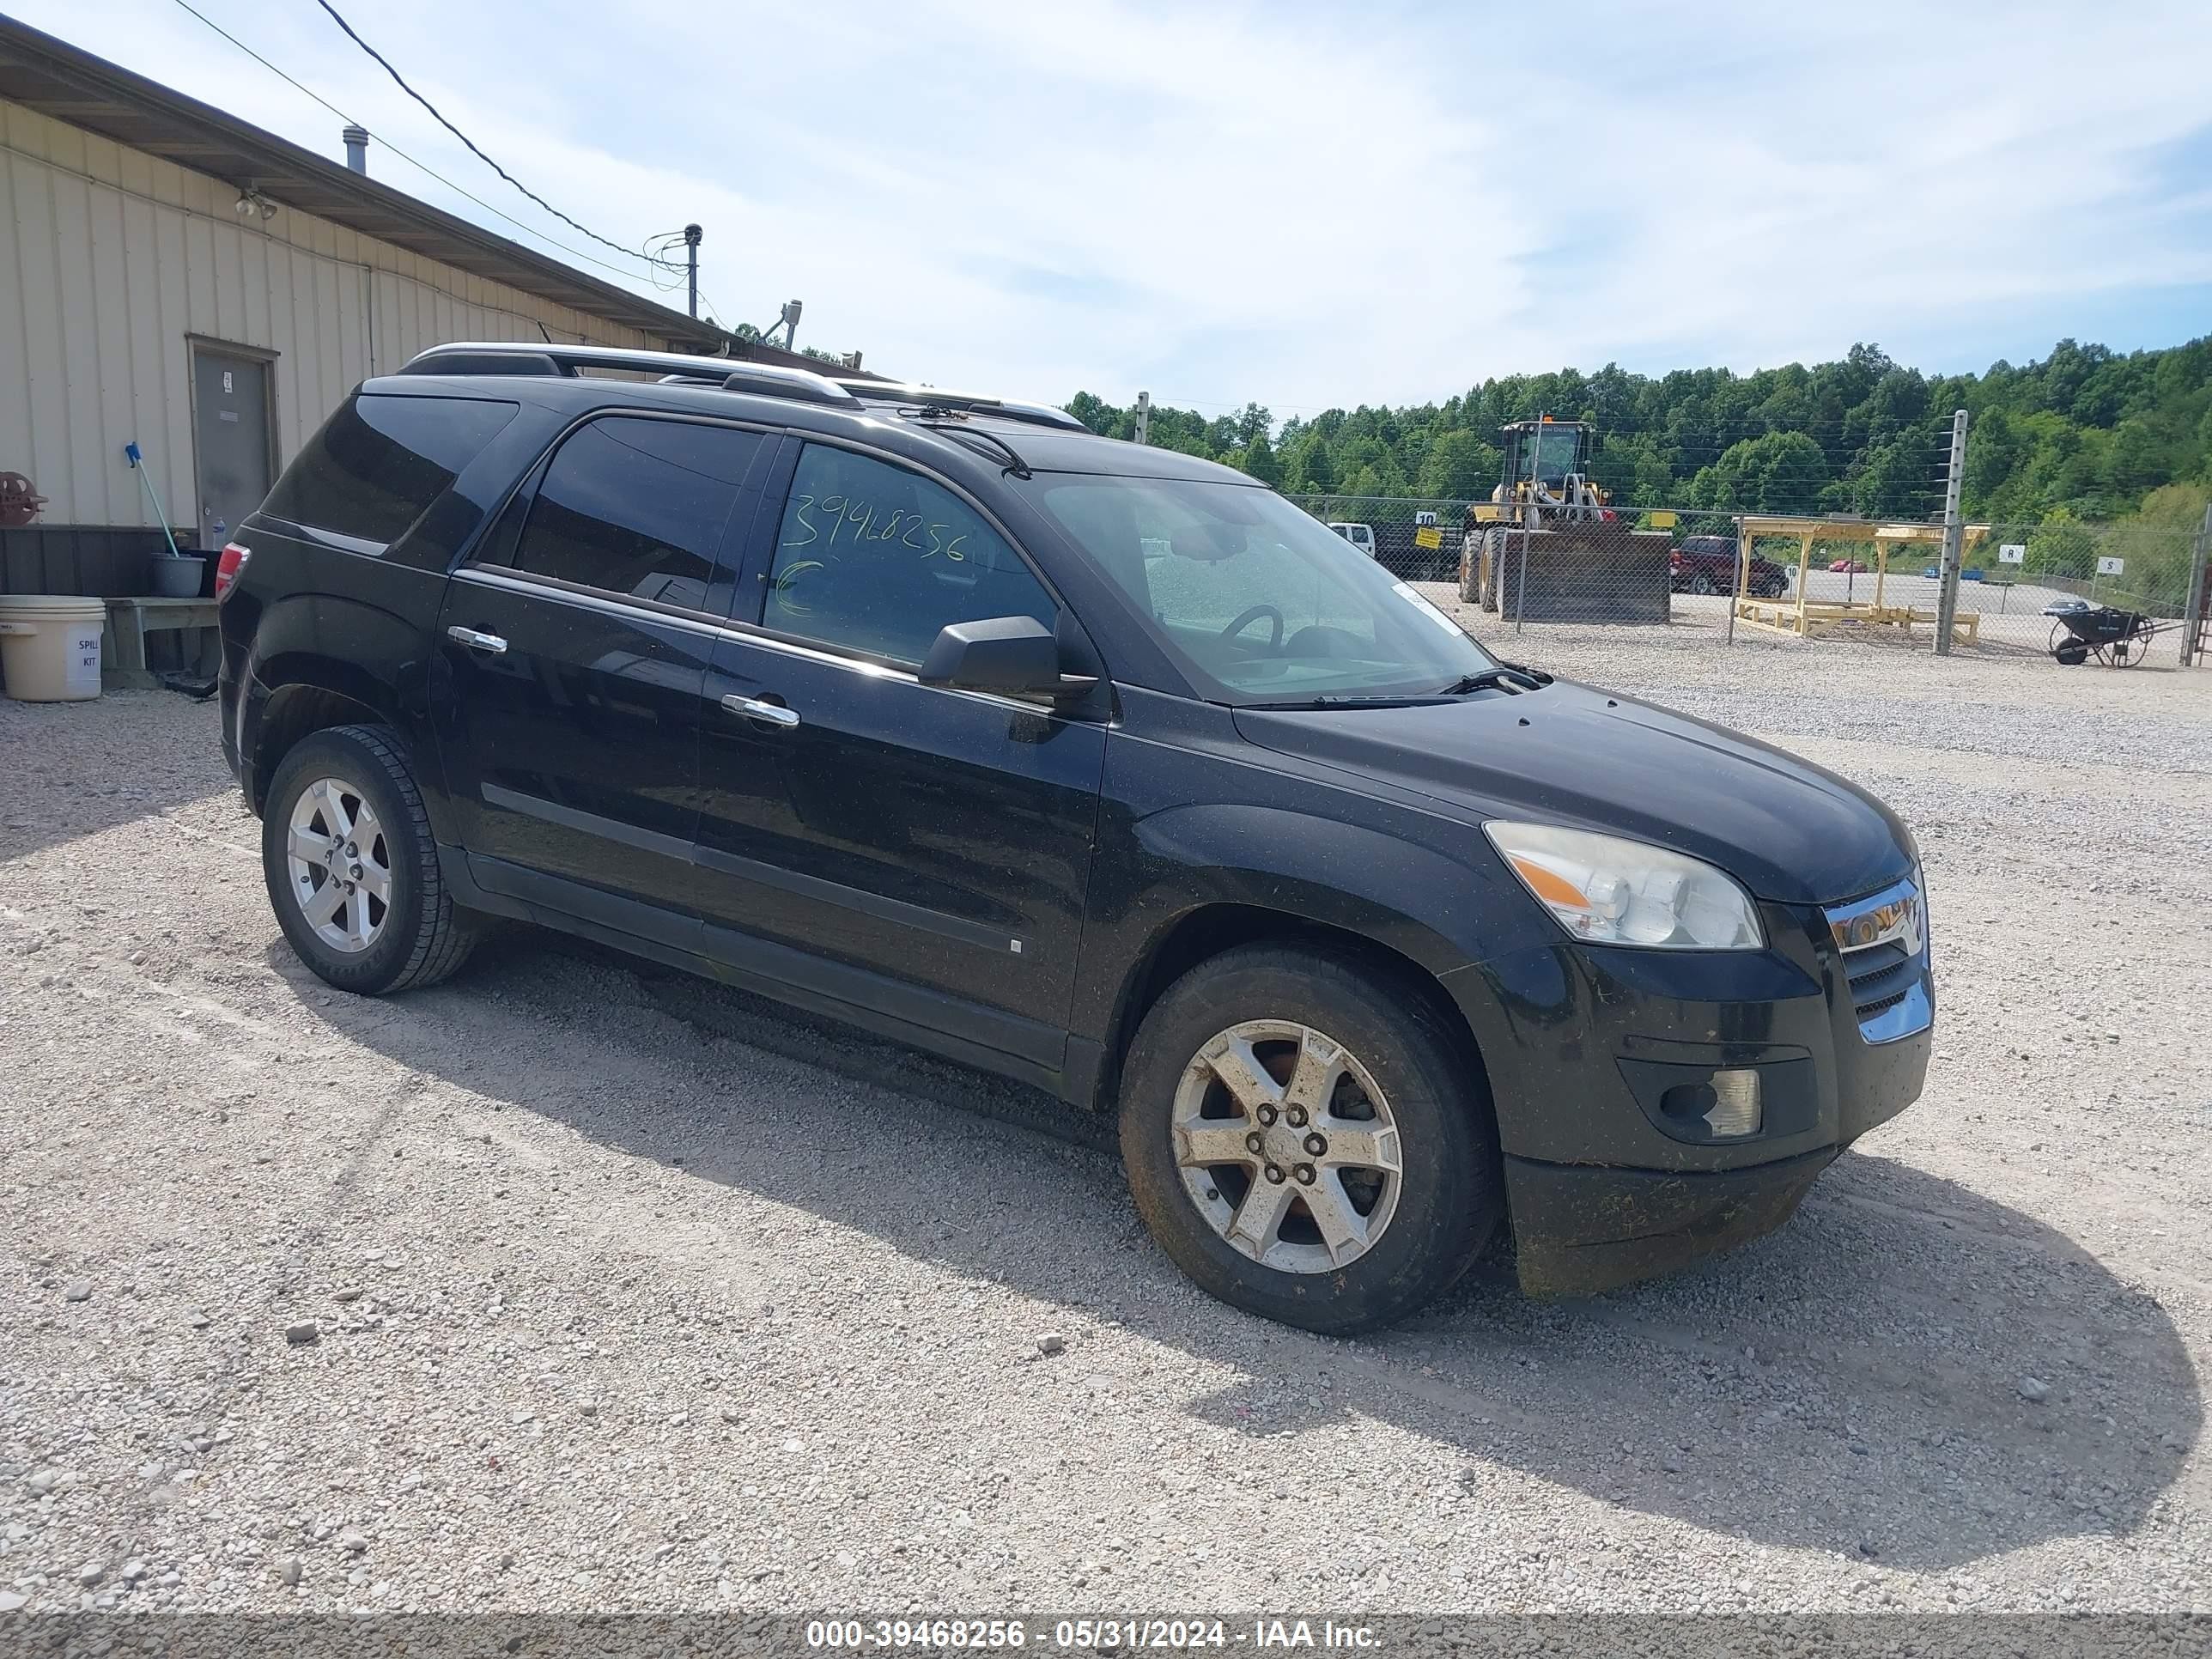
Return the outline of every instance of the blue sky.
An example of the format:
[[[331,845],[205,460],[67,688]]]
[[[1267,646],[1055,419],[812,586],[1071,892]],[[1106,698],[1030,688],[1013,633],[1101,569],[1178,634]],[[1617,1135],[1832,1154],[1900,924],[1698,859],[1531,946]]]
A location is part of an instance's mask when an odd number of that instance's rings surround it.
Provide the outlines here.
[[[1638,370],[1826,359],[1865,339],[1931,371],[2037,357],[2067,334],[2124,349],[2176,343],[2212,327],[2212,110],[2203,96],[2212,7],[2176,4],[1433,5],[1037,3],[1033,0],[812,0],[804,6],[337,0],[358,28],[486,149],[566,212],[625,246],[695,219],[705,227],[701,287],[724,322],[767,323],[788,296],[805,301],[799,343],[866,351],[867,366],[936,382],[1062,402],[1078,389],[1212,408],[1261,401],[1280,416],[1340,404],[1443,398],[1494,374],[1618,362]],[[338,122],[167,0],[9,0],[21,18],[336,157]],[[207,15],[376,132],[519,220],[617,262],[515,195],[412,104],[307,0],[193,0]],[[378,175],[467,217],[489,217],[378,146]]]

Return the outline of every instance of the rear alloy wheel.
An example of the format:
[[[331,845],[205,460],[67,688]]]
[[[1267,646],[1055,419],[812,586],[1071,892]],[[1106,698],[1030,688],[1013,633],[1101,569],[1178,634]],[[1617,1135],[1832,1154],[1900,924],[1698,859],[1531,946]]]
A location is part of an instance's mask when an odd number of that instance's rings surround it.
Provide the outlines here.
[[[292,893],[304,920],[322,942],[342,953],[355,954],[372,947],[390,916],[392,875],[390,847],[382,825],[358,786],[339,778],[325,776],[308,784],[294,802],[287,833],[287,866]]]
[[[1201,964],[1166,991],[1145,1018],[1124,1066],[1120,1137],[1136,1206],[1164,1250],[1208,1292],[1237,1307],[1305,1328],[1342,1335],[1401,1319],[1452,1284],[1480,1251],[1504,1215],[1503,1191],[1486,1100],[1469,1060],[1422,994],[1352,957],[1278,947],[1243,947]]]
[[[284,755],[264,803],[262,848],[265,884],[280,926],[296,954],[322,979],[349,992],[378,994],[435,982],[461,965],[477,937],[478,919],[456,907],[445,886],[426,810],[398,734],[386,727],[358,724],[313,732]]]
[[[1688,591],[1693,594],[1703,596],[1712,596],[1718,591],[1711,575],[1700,570],[1693,574],[1688,585]]]

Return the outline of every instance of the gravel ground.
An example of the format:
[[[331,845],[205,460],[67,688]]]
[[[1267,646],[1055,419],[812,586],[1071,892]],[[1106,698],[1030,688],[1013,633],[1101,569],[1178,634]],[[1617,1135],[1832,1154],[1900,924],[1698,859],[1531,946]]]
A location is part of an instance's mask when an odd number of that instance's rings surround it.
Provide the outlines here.
[[[76,706],[0,705],[0,1608],[782,1608],[796,1610],[2198,1608],[2212,1607],[2212,1482],[2199,1376],[2212,1357],[2212,677],[2149,669],[2125,675],[1765,639],[1719,650],[1709,628],[1528,630],[1509,652],[1771,736],[1881,792],[1917,826],[1928,862],[1943,1010],[1926,1097],[1839,1162],[1778,1235],[1679,1278],[1586,1300],[1534,1303],[1487,1273],[1401,1332],[1352,1343],[1315,1338],[1225,1311],[1187,1285],[1142,1235],[1108,1155],[1012,1124],[1038,1103],[1007,1085],[788,1018],[745,997],[517,929],[447,987],[380,1002],[330,993],[281,944],[208,707],[155,692]]]

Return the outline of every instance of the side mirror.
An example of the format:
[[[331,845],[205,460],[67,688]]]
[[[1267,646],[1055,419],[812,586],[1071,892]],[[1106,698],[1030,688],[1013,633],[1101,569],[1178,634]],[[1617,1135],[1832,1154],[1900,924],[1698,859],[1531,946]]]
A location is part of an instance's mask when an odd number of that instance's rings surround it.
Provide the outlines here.
[[[921,684],[1006,694],[1057,694],[1077,688],[1063,686],[1059,645],[1051,629],[1025,615],[950,624],[941,629],[917,673]]]

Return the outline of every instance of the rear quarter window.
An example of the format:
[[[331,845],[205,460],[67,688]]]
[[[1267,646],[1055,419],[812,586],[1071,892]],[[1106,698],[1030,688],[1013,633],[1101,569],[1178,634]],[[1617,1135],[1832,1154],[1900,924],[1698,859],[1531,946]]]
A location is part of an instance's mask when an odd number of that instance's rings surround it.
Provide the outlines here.
[[[383,546],[399,539],[464,469],[518,413],[518,404],[502,401],[397,395],[360,395],[345,403],[297,454],[263,505],[262,512],[301,526]]]

